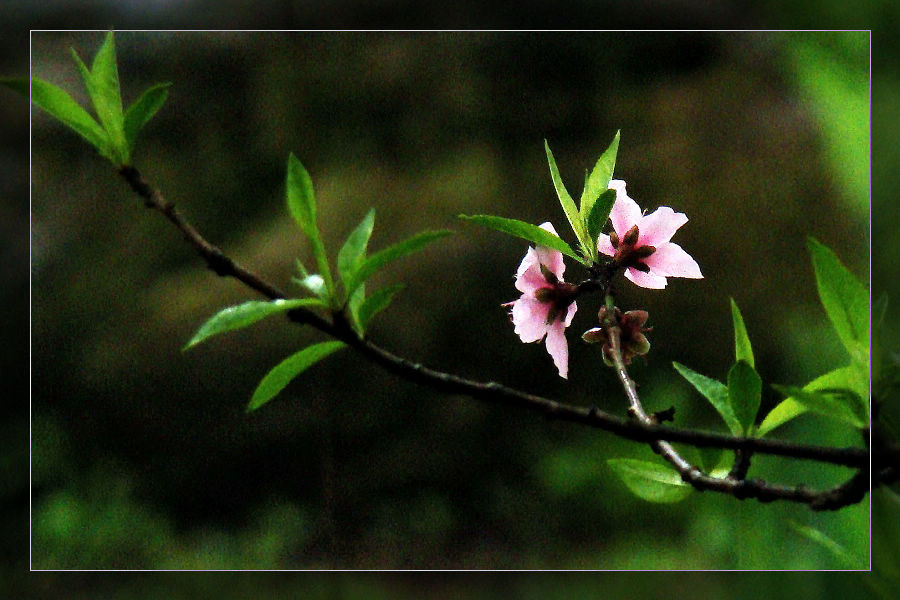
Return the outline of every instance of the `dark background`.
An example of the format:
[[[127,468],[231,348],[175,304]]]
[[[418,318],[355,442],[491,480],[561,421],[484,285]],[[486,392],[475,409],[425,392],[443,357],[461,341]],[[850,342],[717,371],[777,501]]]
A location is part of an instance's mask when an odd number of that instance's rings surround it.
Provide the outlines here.
[[[403,355],[477,379],[492,379],[562,399],[621,411],[611,375],[577,339],[597,308],[585,302],[569,335],[573,356],[570,382],[558,380],[542,347],[517,342],[499,304],[516,296],[511,280],[525,245],[454,221],[459,212],[487,212],[564,226],[540,146],[548,138],[571,192],[619,127],[624,133],[616,172],[642,207],[671,205],[692,219],[675,238],[699,261],[705,280],[673,280],[664,292],[625,287],[620,305],[649,309],[654,329],[648,364],[634,367],[650,409],[677,405],[680,424],[718,427],[714,416],[672,372],[673,359],[721,380],[732,357],[728,296],[743,308],[763,381],[799,384],[845,361],[817,301],[803,238],[810,233],[829,245],[863,279],[868,266],[868,205],[858,146],[841,128],[842,119],[856,126],[866,83],[868,34],[752,33],[118,33],[116,39],[126,101],[157,80],[174,82],[168,103],[143,133],[134,161],[216,244],[286,288],[295,256],[310,257],[283,206],[286,153],[294,151],[311,172],[320,201],[320,225],[331,253],[371,205],[378,211],[372,246],[376,249],[424,228],[453,227],[459,235],[386,271],[379,282],[409,284],[392,309],[374,323],[372,338]],[[789,521],[819,527],[847,546],[863,568],[868,562],[866,506],[821,516],[799,507],[753,505],[704,494],[673,506],[649,505],[630,496],[604,465],[610,456],[650,457],[645,448],[580,428],[432,392],[387,376],[348,353],[317,366],[265,409],[248,416],[242,410],[258,379],[284,356],[320,336],[273,320],[181,354],[179,349],[202,321],[221,307],[253,297],[234,282],[213,277],[165,222],[144,210],[107,165],[78,139],[35,109],[32,124],[32,567],[49,568],[839,568],[833,557],[790,530]],[[80,92],[68,47],[92,58],[103,34],[33,34],[33,74]],[[837,481],[844,472],[759,460],[760,473],[820,485]],[[853,443],[842,429],[805,417],[782,434],[819,443]],[[15,113],[10,129],[27,139],[24,102],[5,92]],[[22,483],[11,487],[10,507],[27,500],[27,474],[9,467]],[[878,132],[874,130],[873,212],[879,195]],[[888,270],[887,251],[873,254],[876,296],[879,269]],[[17,413],[8,420],[11,439],[29,422]],[[872,235],[891,221],[875,218]],[[767,387],[764,407],[778,400]]]

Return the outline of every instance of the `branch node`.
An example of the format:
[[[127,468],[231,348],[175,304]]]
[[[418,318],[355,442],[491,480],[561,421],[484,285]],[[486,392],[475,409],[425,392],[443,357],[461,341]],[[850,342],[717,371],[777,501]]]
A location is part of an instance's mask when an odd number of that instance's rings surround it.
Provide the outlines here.
[[[674,406],[672,406],[667,409],[660,411],[655,412],[650,415],[651,419],[656,423],[670,422],[674,422],[674,415],[676,410]]]

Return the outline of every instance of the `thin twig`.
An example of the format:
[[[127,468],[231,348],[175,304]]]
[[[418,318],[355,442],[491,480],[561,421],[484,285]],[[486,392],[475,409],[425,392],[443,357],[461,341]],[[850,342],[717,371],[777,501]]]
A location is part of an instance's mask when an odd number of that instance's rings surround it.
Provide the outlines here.
[[[338,321],[331,322],[313,312],[303,309],[289,311],[288,316],[292,321],[309,325],[348,344],[365,357],[381,367],[406,379],[444,391],[465,394],[476,399],[525,408],[540,412],[551,418],[588,425],[634,441],[651,442],[663,440],[701,447],[714,447],[816,461],[860,469],[869,466],[869,453],[861,448],[836,448],[801,444],[769,439],[736,437],[712,432],[679,428],[622,418],[593,407],[585,408],[522,392],[494,382],[478,382],[433,369],[397,356],[361,337]],[[147,206],[161,213],[180,230],[213,271],[222,277],[233,277],[269,299],[285,298],[284,293],[254,273],[236,263],[204,238],[159,191],[148,184],[135,167],[125,167],[119,172]],[[722,486],[724,480],[699,477],[686,462],[680,465],[688,483],[703,482],[704,489],[716,489],[741,497],[755,497],[765,501],[777,498],[812,503],[818,495],[798,488],[782,488],[754,481],[741,481],[739,485]],[[896,453],[886,459],[889,464],[897,461]]]
[[[745,478],[749,466],[748,449],[737,449],[734,467],[725,478],[712,477],[682,457],[669,442],[660,439],[650,441],[651,448],[673,466],[683,480],[699,491],[711,490],[732,495],[739,499],[754,498],[762,502],[784,500],[809,504],[813,510],[836,510],[848,505],[860,502],[868,489],[868,469],[863,467],[846,482],[833,488],[817,492],[802,486],[788,487],[772,484],[763,480],[749,480]],[[647,414],[643,407],[632,379],[628,375],[621,348],[620,327],[616,324],[606,324],[606,329],[610,345],[610,353],[618,377],[629,401],[629,414],[638,421],[647,425],[655,425],[655,419]]]

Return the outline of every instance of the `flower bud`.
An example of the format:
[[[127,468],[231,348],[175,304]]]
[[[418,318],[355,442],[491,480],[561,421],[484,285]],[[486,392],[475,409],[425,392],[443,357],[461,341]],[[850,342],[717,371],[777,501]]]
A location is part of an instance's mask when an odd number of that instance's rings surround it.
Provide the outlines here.
[[[611,245],[616,249],[619,247],[620,240],[616,232],[615,231],[611,231],[609,235]]]
[[[637,243],[639,236],[639,230],[638,225],[633,225],[624,235],[622,241],[627,245],[632,246]]]
[[[606,333],[603,329],[599,327],[595,327],[587,331],[582,334],[582,338],[585,342],[590,343],[604,343],[608,342],[608,337]]]

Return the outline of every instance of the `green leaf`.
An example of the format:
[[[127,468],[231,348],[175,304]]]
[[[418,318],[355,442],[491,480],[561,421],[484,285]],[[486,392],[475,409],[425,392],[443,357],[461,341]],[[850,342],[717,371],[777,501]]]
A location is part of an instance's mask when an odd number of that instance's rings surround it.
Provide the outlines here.
[[[50,83],[35,77],[31,79],[31,101],[37,106],[64,124],[77,133],[98,150],[101,155],[112,160],[111,150],[107,133],[103,129],[66,91]],[[28,96],[28,80],[7,80],[2,83]]]
[[[126,141],[129,151],[133,151],[137,136],[142,128],[156,113],[162,106],[166,100],[170,83],[161,83],[150,87],[133,103],[126,110],[124,118],[124,130]]]
[[[308,173],[301,163],[291,152],[288,160],[287,179],[286,184],[288,209],[291,214],[309,240],[320,273],[323,279],[329,298],[334,298],[334,285],[324,246],[319,233],[316,221],[316,201],[312,181]]]
[[[282,391],[293,379],[311,366],[345,346],[344,342],[330,341],[312,345],[292,355],[273,368],[260,382],[253,394],[247,408],[248,412],[258,409]]]
[[[366,330],[373,317],[378,313],[388,307],[397,293],[404,288],[404,284],[396,284],[377,290],[365,299],[359,307],[357,313],[357,318],[362,331]]]
[[[591,206],[589,215],[587,217],[587,234],[594,244],[608,219],[612,208],[616,199],[616,190],[609,189],[600,194],[599,198]]]
[[[682,480],[680,475],[674,470],[655,463],[634,459],[621,458],[607,460],[607,464],[615,471],[632,493],[645,500],[658,503],[671,503],[681,501],[690,494],[693,488]]]
[[[673,361],[674,368],[699,392],[707,399],[722,417],[732,434],[738,436],[743,435],[744,427],[736,416],[729,399],[728,388],[717,380],[704,376],[681,364]]]
[[[546,140],[545,141],[545,149],[553,183],[562,207],[578,240],[587,248],[590,244],[587,238],[583,219],[570,195],[563,184],[558,168],[552,153]]]
[[[750,435],[760,405],[762,384],[761,379],[752,366],[743,360],[739,360],[731,368],[728,375],[728,389],[729,401],[736,417],[741,424],[745,435]]]
[[[847,423],[857,428],[864,428],[867,424],[866,414],[867,410],[863,401],[856,393],[849,389],[830,388],[814,391],[809,391],[798,387],[777,385],[773,384],[772,387],[785,396],[792,399],[801,405],[807,410],[832,419]]]
[[[751,366],[755,368],[753,353],[751,345],[741,313],[735,301],[731,297],[731,307],[735,337],[735,358],[737,362],[743,360]]]
[[[819,295],[824,308],[840,339],[850,355],[853,362],[868,363],[869,341],[869,295],[865,288],[828,247],[810,237],[806,242],[812,257]]]
[[[338,253],[337,262],[338,272],[345,286],[350,282],[358,269],[365,260],[366,256],[367,245],[373,231],[375,215],[375,210],[371,209],[356,228],[352,231]]]
[[[90,72],[73,49],[72,52],[81,73],[99,121],[107,132],[115,163],[119,166],[130,163],[130,151],[126,141],[124,126],[124,119],[116,60],[114,34],[110,31],[96,54]]]
[[[843,388],[851,390],[858,395],[863,392],[862,397],[868,397],[868,381],[861,381],[859,369],[852,366],[847,366],[836,369],[818,377],[802,388],[805,392],[814,392],[822,390]],[[766,416],[757,430],[759,437],[809,410],[808,406],[800,402],[794,397],[788,397],[773,408]]]
[[[211,336],[245,327],[273,314],[284,312],[297,308],[304,308],[321,307],[322,303],[314,299],[280,299],[272,301],[251,301],[224,309],[212,317],[203,324],[182,350],[186,350],[198,344]]]
[[[587,264],[584,258],[580,256],[562,239],[538,226],[518,220],[488,215],[459,215],[460,219],[471,221],[475,223],[534,243],[538,245],[550,248],[558,251],[565,255]]]
[[[421,232],[403,241],[388,247],[370,256],[360,265],[355,274],[346,285],[346,293],[351,296],[356,290],[358,286],[362,284],[376,272],[390,262],[420,250],[430,243],[454,233],[448,230],[438,230]]]
[[[596,200],[609,189],[609,185],[614,170],[620,138],[620,131],[616,132],[614,139],[598,160],[586,181],[580,201],[580,212],[582,219],[589,222],[589,218]]]
[[[757,429],[757,436],[762,437],[777,427],[807,412],[807,408],[793,397],[790,397],[785,399],[770,410]]]
[[[788,524],[799,534],[828,551],[839,563],[843,569],[857,569],[864,568],[845,548],[820,530],[809,526],[799,524],[791,519]]]

